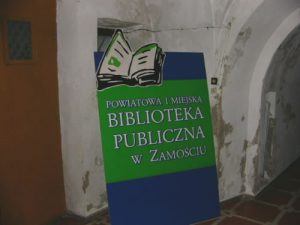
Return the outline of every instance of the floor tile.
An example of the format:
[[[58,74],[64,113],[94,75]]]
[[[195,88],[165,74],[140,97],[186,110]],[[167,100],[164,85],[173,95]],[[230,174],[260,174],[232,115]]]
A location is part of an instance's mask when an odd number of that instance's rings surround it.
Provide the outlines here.
[[[220,225],[261,225],[258,223],[252,222],[248,220],[234,216],[230,217],[228,217],[223,220],[219,223],[217,224]]]
[[[283,191],[272,188],[268,188],[265,190],[255,198],[258,200],[260,200],[268,203],[273,204],[278,206],[287,205],[292,198],[292,196],[290,193],[284,192]]]
[[[280,212],[278,208],[268,205],[252,200],[250,200],[242,203],[241,205],[237,207],[236,212],[238,215],[246,217],[257,221],[266,223],[267,222],[272,222]]]
[[[280,219],[282,220],[280,220],[278,225],[299,225],[300,223],[300,213],[298,212],[288,212]]]
[[[221,203],[221,206],[222,210],[228,211],[233,209],[239,202],[240,204],[241,198],[242,197],[235,197],[237,198],[233,198],[225,201]]]

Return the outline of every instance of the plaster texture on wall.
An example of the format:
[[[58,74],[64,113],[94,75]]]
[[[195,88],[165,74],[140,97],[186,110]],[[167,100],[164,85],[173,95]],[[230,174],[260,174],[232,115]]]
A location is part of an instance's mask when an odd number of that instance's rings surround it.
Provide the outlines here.
[[[118,20],[137,24],[125,29],[125,33],[134,50],[145,43],[157,41],[165,51],[204,52],[208,80],[214,76],[219,79],[218,84],[210,87],[214,134],[219,179],[220,199],[225,200],[243,193],[253,194],[257,192],[257,168],[259,156],[259,127],[262,87],[263,79],[276,49],[289,33],[299,22],[299,12],[300,2],[296,0],[190,0],[186,1],[176,0],[84,0],[58,0],[58,58],[60,97],[61,130],[67,206],[69,210],[79,215],[88,216],[106,206],[105,185],[100,140],[93,53],[97,47],[97,24],[118,27]],[[285,107],[290,116],[296,113],[293,107]]]
[[[196,0],[183,1],[177,0],[147,0],[146,2],[151,20],[153,30],[155,31],[155,36],[157,41],[164,50],[165,51],[192,52],[203,52],[205,56],[206,69],[210,75],[213,65],[210,63],[213,62],[213,32],[214,28],[211,5],[209,0],[198,1]]]
[[[239,69],[240,61],[244,54],[244,50],[252,34],[252,29],[244,25],[251,16],[263,1],[232,1],[230,5],[226,4],[226,13],[223,13],[223,19],[222,24],[228,28],[215,31],[215,66],[213,76],[219,78],[219,83],[216,87],[212,88],[211,95],[212,108],[215,138],[215,143],[217,154],[219,181],[220,198],[223,200],[233,197],[244,192],[246,152],[247,140],[245,140],[245,134],[243,129],[246,125],[246,111],[243,107],[247,108],[247,94],[243,87],[244,83],[243,82],[244,72],[241,73]],[[232,79],[232,73],[235,73],[236,78]],[[213,1],[215,6],[219,1]],[[215,10],[219,11],[216,5]]]
[[[149,26],[150,22],[145,11],[145,5],[143,1],[131,0],[126,1],[122,0],[87,0],[83,1],[65,0],[59,0],[57,4],[58,42],[59,93],[60,103],[61,134],[62,138],[63,159],[66,199],[68,210],[78,215],[85,216],[91,215],[106,206],[105,185],[103,170],[103,165],[100,142],[98,111],[96,96],[96,84],[93,53],[97,48],[97,24],[98,18],[112,18],[130,22],[137,22]],[[134,47],[139,45],[138,40],[148,41],[152,39],[152,35],[146,35],[145,32],[134,32],[127,35]]]

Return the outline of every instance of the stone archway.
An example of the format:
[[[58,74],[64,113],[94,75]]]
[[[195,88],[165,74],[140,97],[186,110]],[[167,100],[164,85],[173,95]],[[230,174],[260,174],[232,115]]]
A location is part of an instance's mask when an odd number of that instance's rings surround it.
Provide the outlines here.
[[[276,76],[280,77],[280,71],[274,71],[276,60],[278,65],[283,58],[280,52],[285,42],[299,31],[299,28],[295,28],[300,24],[299,8],[290,14],[286,18],[278,27],[269,39],[260,54],[254,69],[250,85],[249,94],[248,119],[247,124],[247,140],[254,140],[248,145],[247,152],[247,160],[246,173],[248,174],[246,178],[246,184],[249,192],[255,194],[259,192],[264,187],[293,161],[287,162],[276,170],[271,169],[267,164],[272,163],[267,158],[271,153],[270,147],[276,143],[269,139],[274,136],[270,134],[271,124],[267,125],[266,121],[271,121],[265,117],[264,118],[266,106],[270,106],[270,101],[278,99],[274,93],[276,90],[269,85],[272,79]],[[272,95],[273,100],[267,99],[267,95]],[[275,101],[275,103],[274,110],[279,111]],[[281,67],[285,67],[283,63]],[[269,133],[265,131],[269,129]],[[269,147],[269,151],[265,149]],[[264,85],[264,80],[266,81]]]

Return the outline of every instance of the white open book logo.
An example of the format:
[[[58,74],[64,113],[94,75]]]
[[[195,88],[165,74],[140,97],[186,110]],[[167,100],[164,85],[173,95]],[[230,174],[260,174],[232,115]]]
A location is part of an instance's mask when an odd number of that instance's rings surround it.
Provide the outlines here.
[[[130,46],[123,34],[121,30],[117,30],[114,35],[111,42],[108,47],[101,62],[100,67],[97,73],[98,90],[102,90],[109,87],[122,84],[134,86],[135,85],[143,86],[152,85],[159,85],[162,81],[162,69],[165,55],[160,47],[155,43],[148,44],[140,48],[135,52],[132,51]]]

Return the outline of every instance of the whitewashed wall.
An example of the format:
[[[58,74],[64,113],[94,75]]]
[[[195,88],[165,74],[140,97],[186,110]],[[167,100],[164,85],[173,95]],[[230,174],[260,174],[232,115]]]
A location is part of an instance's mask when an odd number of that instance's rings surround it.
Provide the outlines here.
[[[105,188],[105,184],[103,170],[103,163],[101,151],[97,101],[96,100],[96,79],[94,69],[94,61],[93,54],[97,47],[97,24],[98,18],[112,18],[130,22],[137,22],[141,24],[149,25],[150,23],[144,2],[137,0],[86,0],[82,1],[78,0],[61,0],[57,2],[58,47],[59,89],[60,110],[62,145],[66,200],[68,210],[76,214],[83,216],[88,216],[102,209],[107,206]],[[153,38],[149,35],[141,34],[132,34],[133,39],[138,39],[137,36],[141,35],[146,42]]]

